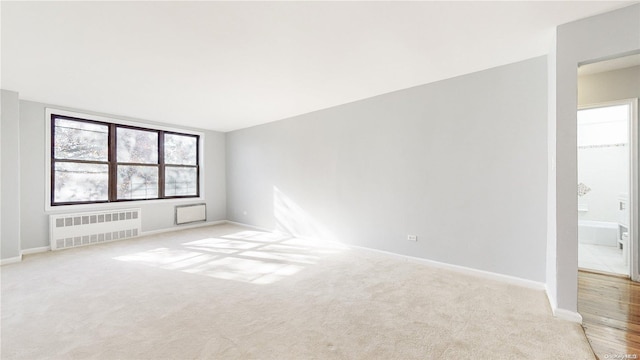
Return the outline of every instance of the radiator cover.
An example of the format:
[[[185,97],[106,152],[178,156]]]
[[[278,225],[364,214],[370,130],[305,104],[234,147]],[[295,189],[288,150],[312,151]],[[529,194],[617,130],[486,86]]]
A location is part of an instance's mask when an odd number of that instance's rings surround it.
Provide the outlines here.
[[[141,234],[141,208],[127,209],[96,211],[68,214],[58,214],[49,216],[50,224],[50,245],[52,250],[57,250],[135,237]]]
[[[201,222],[206,221],[206,204],[201,203],[199,204],[194,204],[178,206],[175,207],[175,224],[178,225],[191,223],[196,222]]]

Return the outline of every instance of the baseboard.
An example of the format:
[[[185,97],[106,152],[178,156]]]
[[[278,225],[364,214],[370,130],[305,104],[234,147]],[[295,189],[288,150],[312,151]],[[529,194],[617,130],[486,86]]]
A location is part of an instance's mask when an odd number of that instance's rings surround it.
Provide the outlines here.
[[[152,235],[156,234],[193,228],[214,225],[218,225],[227,222],[223,220],[219,221],[205,222],[201,223],[169,228],[163,229],[144,232],[139,235],[141,236]],[[21,255],[28,255],[46,252],[51,250],[51,246],[40,247],[27,249],[21,251]],[[116,241],[124,240],[125,239],[113,240]]]
[[[414,257],[365,247],[355,246],[350,247],[379,253],[404,259],[408,261],[420,263],[435,267],[488,279],[536,290],[544,290],[550,304],[553,316],[560,319],[582,324],[582,317],[579,313],[563,309],[558,308],[550,296],[545,283],[515,277],[466,267],[457,265],[449,264],[427,259]]]
[[[26,249],[22,250],[21,253],[23,255],[28,255],[46,252],[51,250],[50,246],[43,246],[45,247],[41,247]]]
[[[151,235],[168,232],[200,227],[206,226],[217,225],[226,223],[225,219],[220,221],[204,222],[201,223],[174,227],[163,229],[150,231],[141,233],[140,237],[141,236]],[[51,251],[51,247],[48,246],[27,249],[21,250],[21,255],[29,255]],[[2,260],[3,265],[5,260],[13,260],[10,262],[16,262],[21,260],[14,260],[14,258]],[[113,240],[116,241],[121,241],[119,240]]]
[[[186,225],[177,225],[173,227],[156,230],[142,232],[140,236],[144,236],[153,235],[170,232],[201,227],[217,225],[224,224],[228,222],[225,220],[220,220],[218,221],[203,222],[199,223]]]
[[[350,248],[359,249],[378,253],[402,259],[408,261],[427,265],[438,268],[444,269],[510,284],[538,290],[545,290],[553,315],[557,318],[582,324],[582,317],[579,313],[563,309],[557,308],[557,306],[551,298],[545,284],[543,283],[511,276],[457,265],[449,264],[427,259],[409,256],[371,248],[359,246],[347,245]],[[228,220],[221,220],[162,229],[144,232],[140,236],[151,235],[194,228],[224,224],[230,224],[249,228],[266,232],[272,232],[273,230],[262,227],[247,224]],[[0,260],[0,265],[4,265],[14,263],[22,262],[22,255],[27,255],[51,251],[49,246],[41,247],[22,250],[20,256]]]
[[[582,325],[582,317],[578,312],[571,311],[564,309],[559,309],[557,305],[557,299],[551,296],[551,294],[547,287],[545,286],[546,293],[548,300],[553,316],[563,320],[574,322]]]
[[[226,219],[226,223],[239,226],[245,227],[260,231],[269,232],[274,232],[274,230],[261,227],[247,224],[233,221],[227,220]]]
[[[552,312],[557,308],[557,300],[556,298],[552,296],[552,294],[549,290],[548,284],[545,284],[545,291],[550,308]]]
[[[390,252],[366,247],[348,245],[349,247],[359,249],[370,251],[387,255],[403,259],[407,261],[419,263],[434,267],[453,271],[492,280],[537,290],[545,290],[545,284],[543,283],[511,276],[457,265],[449,264],[427,259],[409,256]]]
[[[545,284],[543,283],[511,276],[485,271],[462,266],[449,264],[427,259],[414,257],[390,252],[361,246],[355,246],[348,244],[342,244],[350,248],[358,249],[375,252],[403,259],[409,261],[428,265],[439,268],[450,270],[494,280],[537,290],[546,290]],[[271,230],[256,226],[227,220],[227,223],[240,226],[251,228],[262,231],[271,232],[273,231]]]
[[[18,263],[22,261],[22,254],[18,256],[10,258],[2,259],[0,261],[0,266],[5,265],[16,263]]]
[[[544,290],[548,298],[554,316],[558,318],[574,322],[581,323],[582,319],[581,315],[577,313],[562,309],[558,309],[553,303],[549,297],[549,293],[546,288],[546,284],[544,283],[502,274],[457,265],[449,264],[427,259],[409,256],[371,248],[351,245],[346,244],[349,247],[379,253],[413,262],[424,264],[438,268],[454,271],[470,275],[514,285],[537,290]],[[244,227],[266,232],[273,232],[273,230],[262,227],[252,225],[234,221],[225,220],[195,225],[190,227],[213,225],[225,223]],[[184,229],[189,227],[178,228],[172,228],[153,231],[142,234],[147,235]]]
[[[560,319],[582,324],[582,317],[579,313],[563,309],[557,308],[552,308],[553,314],[556,317]]]

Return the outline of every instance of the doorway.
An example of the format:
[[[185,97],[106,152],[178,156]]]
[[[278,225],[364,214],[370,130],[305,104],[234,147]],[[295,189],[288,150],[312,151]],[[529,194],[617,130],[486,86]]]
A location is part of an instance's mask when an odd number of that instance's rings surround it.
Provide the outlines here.
[[[630,211],[632,188],[631,190],[633,168],[632,164],[634,143],[633,130],[635,123],[633,119],[634,100],[621,100],[611,102],[581,106],[578,111],[577,147],[578,157],[578,265],[580,269],[631,277],[634,245],[632,241]]]
[[[578,269],[628,277],[635,281],[639,281],[638,268],[640,247],[638,243],[638,106],[640,70],[640,53],[579,66],[578,71],[577,149],[578,159],[577,203],[578,217]]]
[[[578,157],[577,205],[578,215],[578,311],[582,316],[585,333],[596,354],[602,358],[626,349],[628,353],[638,353],[637,337],[640,333],[637,329],[637,320],[640,316],[638,297],[640,290],[638,267],[640,246],[638,246],[638,131],[638,99],[640,95],[640,53],[578,67],[577,153]]]

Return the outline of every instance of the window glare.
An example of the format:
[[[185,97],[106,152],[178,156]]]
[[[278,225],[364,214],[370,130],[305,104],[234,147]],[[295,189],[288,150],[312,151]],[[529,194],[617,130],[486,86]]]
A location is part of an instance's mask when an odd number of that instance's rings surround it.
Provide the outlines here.
[[[118,192],[117,190],[118,199],[149,199],[158,197],[158,168],[154,166],[118,166],[117,174],[118,180]]]
[[[167,167],[165,171],[165,196],[172,196],[197,195],[197,169],[189,167],[187,168],[181,167]]]
[[[117,156],[118,162],[156,164],[158,161],[158,135],[156,132],[146,131],[124,128],[117,128]]]
[[[164,149],[165,163],[169,164],[184,165],[195,165],[197,162],[197,138],[193,136],[187,136],[172,134],[165,134],[164,143]]]
[[[55,202],[75,202],[98,201],[108,201],[108,165],[104,164],[91,164],[63,162],[55,164]]]
[[[628,143],[628,123],[629,109],[628,105],[617,105],[597,108],[578,110],[578,146],[608,145]]]
[[[55,119],[54,156],[57,159],[72,159],[94,161],[107,161],[108,157],[108,127],[104,125],[68,120],[58,118]]]

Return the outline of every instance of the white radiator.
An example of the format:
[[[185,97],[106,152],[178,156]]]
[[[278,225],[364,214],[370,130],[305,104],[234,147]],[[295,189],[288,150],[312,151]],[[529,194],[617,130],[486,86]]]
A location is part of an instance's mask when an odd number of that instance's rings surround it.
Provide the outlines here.
[[[194,204],[190,205],[176,206],[175,209],[175,221],[176,225],[202,221],[206,221],[206,204]]]
[[[140,235],[141,231],[141,208],[127,209],[98,211],[70,214],[50,215],[50,245],[52,250],[56,250],[105,242],[129,238]]]

